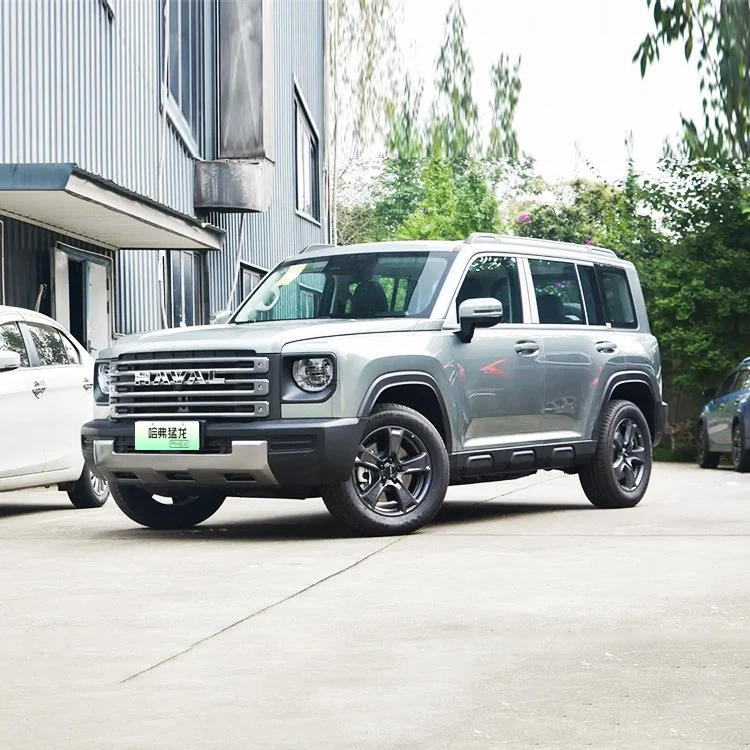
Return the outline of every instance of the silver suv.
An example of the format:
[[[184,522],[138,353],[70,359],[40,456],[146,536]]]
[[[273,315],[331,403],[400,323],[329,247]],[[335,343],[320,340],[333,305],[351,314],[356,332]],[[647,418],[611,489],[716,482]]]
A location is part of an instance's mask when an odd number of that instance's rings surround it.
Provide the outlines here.
[[[109,414],[84,426],[82,440],[85,457],[110,484],[117,505],[134,521],[153,528],[187,528],[208,519],[229,496],[323,498],[330,513],[359,534],[411,533],[436,517],[449,485],[517,478],[548,468],[578,474],[585,494],[594,505],[606,508],[634,507],[644,496],[652,470],[652,446],[660,440],[665,420],[659,347],[651,332],[635,266],[605,249],[475,233],[462,242],[383,243],[337,248],[317,245],[279,264],[223,324],[161,331],[121,339],[97,361],[95,399]]]

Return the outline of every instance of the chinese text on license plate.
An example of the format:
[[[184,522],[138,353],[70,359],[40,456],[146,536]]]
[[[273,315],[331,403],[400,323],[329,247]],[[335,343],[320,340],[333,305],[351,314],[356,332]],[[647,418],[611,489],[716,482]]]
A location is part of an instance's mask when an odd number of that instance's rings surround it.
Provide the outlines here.
[[[170,421],[166,422],[158,421],[149,422],[145,421],[136,421],[135,426],[135,451],[196,451],[200,449],[200,423],[188,421]]]

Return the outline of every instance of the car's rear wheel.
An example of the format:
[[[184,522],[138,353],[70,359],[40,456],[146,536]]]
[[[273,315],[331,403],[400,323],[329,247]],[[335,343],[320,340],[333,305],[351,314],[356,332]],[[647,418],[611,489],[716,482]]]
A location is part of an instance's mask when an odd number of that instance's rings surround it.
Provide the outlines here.
[[[733,427],[732,432],[732,463],[734,468],[737,472],[744,473],[750,471],[750,452],[746,448],[744,429],[741,422],[736,422]]]
[[[384,404],[379,406],[368,420],[349,480],[326,487],[322,496],[327,508],[333,516],[357,533],[368,535],[397,535],[410,533],[430,522],[440,510],[447,490],[449,479],[448,455],[441,436],[431,422],[414,410],[397,404]]]
[[[85,465],[81,476],[72,488],[67,490],[69,498],[74,507],[81,509],[100,507],[105,504],[110,494],[110,489],[106,480],[97,476]]]
[[[601,508],[624,508],[636,506],[645,494],[650,478],[652,466],[652,441],[647,421],[638,407],[630,401],[614,400],[607,406],[599,432],[597,448],[593,460],[580,471],[580,482],[587,497],[592,504]]]
[[[139,524],[150,528],[164,530],[190,528],[206,520],[217,512],[225,500],[225,496],[209,494],[193,495],[176,495],[172,497],[155,496],[143,489],[132,485],[115,484],[111,485],[112,496],[120,509],[132,520]]]
[[[700,468],[711,469],[717,468],[720,460],[720,454],[710,451],[710,445],[708,433],[705,423],[701,422],[698,430],[697,449],[697,460]]]

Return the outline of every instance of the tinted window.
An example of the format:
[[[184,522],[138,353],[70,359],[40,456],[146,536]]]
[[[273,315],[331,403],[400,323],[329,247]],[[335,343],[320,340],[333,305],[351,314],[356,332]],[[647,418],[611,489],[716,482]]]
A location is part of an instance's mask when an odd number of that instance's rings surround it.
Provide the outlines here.
[[[586,309],[587,317],[589,325],[605,325],[605,315],[595,271],[592,266],[579,266],[578,268]]]
[[[728,376],[717,391],[716,398],[719,398],[728,394],[734,392],[734,384],[737,378],[738,373],[734,372]]]
[[[345,318],[362,319],[393,317],[429,317],[445,274],[456,256],[452,253],[436,252],[369,252],[299,260],[285,264],[268,274],[239,310],[234,322],[239,323],[262,321]]]
[[[585,324],[585,317],[582,296],[575,265],[571,263],[543,260],[529,260],[533,282],[540,324]]]
[[[736,382],[733,385],[733,391],[741,391],[750,390],[750,369],[745,368],[741,370],[738,374]]]
[[[626,273],[624,269],[599,266],[598,273],[606,308],[607,320],[614,328],[637,328],[637,321]]]
[[[476,258],[471,264],[457,296],[456,305],[457,315],[460,304],[467,299],[478,298],[495,298],[503,304],[503,323],[521,323],[523,319],[519,275],[516,258],[492,255]]]
[[[56,329],[46,326],[33,324],[29,324],[29,329],[39,361],[39,366],[52,366],[78,364],[80,361],[77,352],[70,342],[65,339]]]
[[[19,353],[22,367],[29,367],[29,361],[28,354],[19,328],[16,323],[11,323],[0,326],[0,350],[8,350]]]

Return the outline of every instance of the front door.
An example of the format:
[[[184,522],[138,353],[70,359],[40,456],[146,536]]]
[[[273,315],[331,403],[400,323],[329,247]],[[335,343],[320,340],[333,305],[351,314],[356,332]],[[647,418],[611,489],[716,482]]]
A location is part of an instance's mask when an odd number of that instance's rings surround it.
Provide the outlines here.
[[[36,374],[30,367],[29,355],[18,323],[10,322],[0,325],[0,350],[6,349],[17,352],[21,358],[21,368],[0,372],[0,468],[0,479],[40,473],[44,470],[46,459],[44,431],[46,415],[40,392],[35,388]]]
[[[544,398],[544,372],[540,360],[542,349],[539,337],[525,323],[527,312],[524,308],[517,258],[490,254],[474,258],[456,297],[456,315],[461,301],[473,298],[494,298],[503,303],[504,322],[488,329],[477,329],[471,342],[466,344],[453,337],[453,345],[458,374],[459,391],[463,402],[459,405],[463,418],[462,450],[468,451],[534,441],[540,427]]]
[[[91,413],[91,382],[92,374],[81,361],[80,353],[64,333],[54,327],[32,322],[26,323],[35,352],[36,366],[34,370],[35,379],[45,386],[39,401],[44,405],[46,430],[43,437],[46,453],[45,471],[56,471],[82,466],[80,439],[80,429]]]

